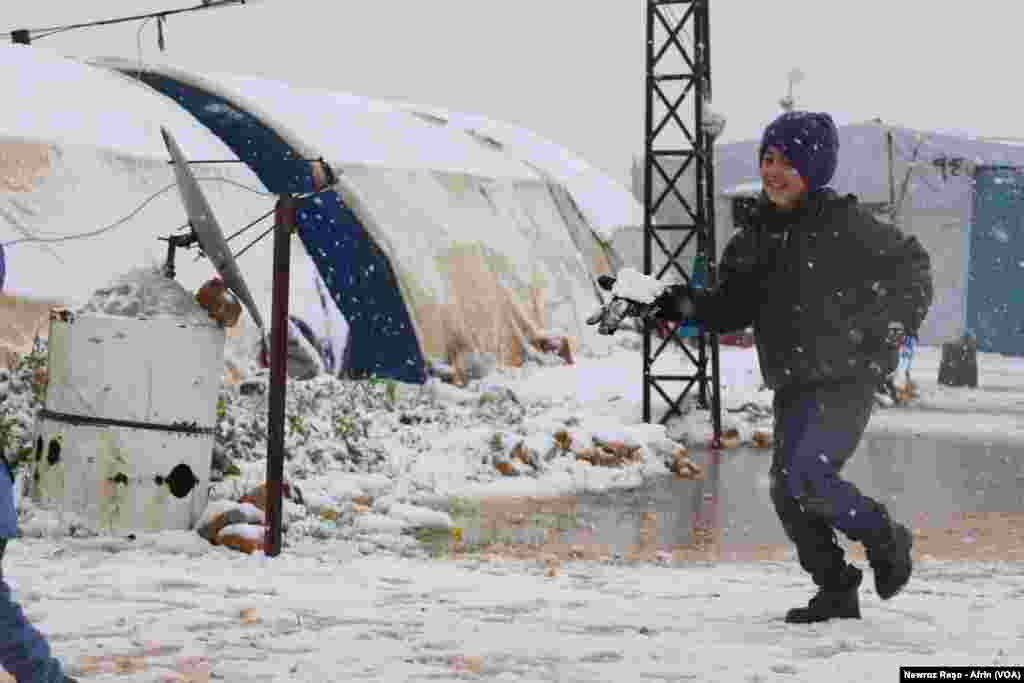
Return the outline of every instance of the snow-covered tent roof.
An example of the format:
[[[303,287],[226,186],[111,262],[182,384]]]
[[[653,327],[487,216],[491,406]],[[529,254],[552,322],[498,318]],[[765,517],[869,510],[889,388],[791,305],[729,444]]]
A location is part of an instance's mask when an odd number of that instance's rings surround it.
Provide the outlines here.
[[[130,77],[71,60],[43,48],[14,45],[0,47],[0,87],[17,106],[0,106],[0,238],[8,251],[5,291],[19,297],[81,304],[96,289],[107,284],[113,269],[161,262],[167,247],[156,238],[178,230],[186,220],[181,202],[175,194],[174,177],[159,127],[168,126],[191,158],[231,160],[238,158],[224,142],[174,103]],[[266,191],[256,176],[241,163],[207,168],[202,173],[209,192],[217,202],[223,220],[234,222],[253,215],[268,199],[255,194]],[[178,263],[183,277],[188,281],[210,272],[209,264]]]
[[[227,97],[245,111],[274,124],[274,130],[292,147],[310,156],[321,156],[333,165],[342,167],[354,165],[392,169],[429,170],[491,178],[539,181],[539,176],[526,166],[503,154],[497,153],[456,132],[437,127],[397,109],[387,103],[350,94],[321,89],[293,86],[277,81],[253,77],[218,73],[198,74],[161,64],[156,70],[162,75]],[[133,68],[131,62],[117,59],[94,60],[97,65],[129,71]]]
[[[0,86],[5,94],[5,105],[0,108],[0,138],[6,142],[19,141],[49,145],[95,147],[130,158],[166,161],[168,156],[159,128],[162,124],[178,132],[179,141],[193,158],[231,159],[236,158],[222,141],[201,126],[183,110],[135,80],[113,71],[87,66],[44,48],[19,45],[1,45],[0,50]]]
[[[644,225],[643,207],[625,187],[563,147],[525,128],[475,115],[452,111],[426,105],[402,104],[401,108],[435,121],[437,125],[456,128],[521,160],[544,175],[566,187],[591,225],[598,231],[603,241],[610,243],[619,229]]]
[[[429,356],[453,357],[464,351],[492,351],[511,365],[523,360],[524,344],[552,329],[583,335],[581,320],[596,303],[592,275],[607,270],[611,255],[570,190],[522,159],[454,127],[442,127],[385,103],[238,76],[190,74],[174,67],[103,60],[89,66],[68,60],[62,67],[92,74],[110,68],[103,76],[126,85],[109,93],[104,106],[132,113],[135,103],[122,93],[146,91],[125,76],[137,78],[176,118],[144,110],[142,127],[169,127],[189,159],[241,159],[245,164],[195,166],[226,233],[266,212],[274,203],[263,191],[305,193],[314,189],[314,158],[326,161],[339,177],[336,185],[299,201],[299,235],[305,249],[293,249],[292,310],[311,309],[323,302],[316,285],[323,284],[350,326],[349,353],[353,369],[406,379],[421,379]],[[126,160],[93,151],[88,158],[70,157],[62,144],[50,143],[47,169],[16,193],[0,193],[4,219],[24,234],[88,232],[145,205],[145,219],[77,241],[23,243],[11,257],[11,285],[30,295],[47,289],[66,299],[71,280],[87,295],[110,270],[160,259],[163,248],[155,239],[178,228],[184,217],[176,196],[153,197],[172,176],[164,161]],[[259,304],[270,307],[270,240],[254,246],[239,262]],[[195,287],[212,271],[208,264],[183,263],[179,257],[179,280]],[[46,277],[62,254],[86,275],[71,279]],[[6,78],[23,83],[32,77],[32,63],[17,73],[5,70]],[[192,140],[213,132],[224,145],[215,149]],[[31,62],[36,53],[13,47]],[[31,132],[30,116],[19,124]],[[106,262],[95,250],[106,248]]]
[[[331,90],[294,86],[266,79],[218,73],[196,74],[161,64],[160,73],[224,94],[252,113],[275,123],[275,128],[290,145],[310,155],[315,151],[334,165],[438,171],[483,177],[537,181],[553,180],[566,188],[586,219],[603,241],[610,242],[616,230],[643,224],[643,209],[626,187],[564,148],[522,127],[471,114],[452,111],[432,106],[394,103]],[[120,59],[101,59],[93,63],[128,71],[133,64]]]

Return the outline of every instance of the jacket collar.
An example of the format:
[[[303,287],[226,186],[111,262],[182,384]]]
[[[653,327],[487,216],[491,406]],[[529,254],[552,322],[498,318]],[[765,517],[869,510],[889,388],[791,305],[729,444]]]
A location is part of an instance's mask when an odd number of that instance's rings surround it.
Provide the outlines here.
[[[853,197],[841,198],[832,188],[826,188],[807,194],[796,207],[788,210],[781,209],[771,202],[763,191],[758,198],[757,210],[761,223],[768,232],[781,232],[792,229],[798,225],[804,224],[805,219],[818,216],[823,212],[826,206],[834,202],[843,201]]]

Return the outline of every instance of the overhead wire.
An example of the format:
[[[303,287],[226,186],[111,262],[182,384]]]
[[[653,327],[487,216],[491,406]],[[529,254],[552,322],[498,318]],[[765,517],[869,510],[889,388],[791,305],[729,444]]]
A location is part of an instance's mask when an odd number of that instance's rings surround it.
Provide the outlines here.
[[[106,26],[137,21],[147,21],[153,19],[164,19],[169,16],[235,5],[245,5],[248,0],[206,0],[201,4],[188,7],[177,8],[128,16],[49,27],[27,29],[32,40],[37,40],[68,31]],[[13,30],[5,33],[8,40],[12,39]]]
[[[243,248],[234,254],[233,257],[236,261],[246,252],[269,235],[277,226],[276,223],[262,233],[255,239]]]
[[[171,189],[177,187],[177,183],[171,183],[148,197],[127,215],[111,224],[95,230],[52,238],[27,237],[2,243],[3,248],[23,243],[56,243],[95,237],[118,228],[136,216],[145,208],[159,197]],[[272,193],[263,192],[229,179],[212,177],[197,177],[197,179],[206,182],[224,182],[263,196],[272,196]],[[248,229],[271,214],[272,210],[242,230]]]
[[[251,242],[232,256],[236,261],[246,252],[269,235],[278,225],[275,223]],[[315,191],[298,195],[296,199],[300,201],[315,197],[325,192],[332,191],[333,187],[326,187]],[[275,212],[276,208],[238,231],[228,238],[228,241],[236,236],[249,229]]]

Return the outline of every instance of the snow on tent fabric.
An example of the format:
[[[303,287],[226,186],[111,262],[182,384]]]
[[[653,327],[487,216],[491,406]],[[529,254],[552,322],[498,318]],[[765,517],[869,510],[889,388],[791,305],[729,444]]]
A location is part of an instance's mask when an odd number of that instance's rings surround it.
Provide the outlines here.
[[[529,346],[549,334],[583,338],[591,332],[580,323],[596,304],[593,275],[610,271],[616,254],[605,246],[589,216],[602,210],[579,211],[587,202],[533,167],[546,166],[482,143],[458,127],[440,128],[396,107],[358,97],[233,76],[197,76],[166,66],[150,66],[140,74],[149,89],[126,76],[140,76],[137,64],[108,59],[87,64],[48,55],[39,69],[55,68],[105,81],[108,99],[128,120],[142,97],[142,137],[112,153],[100,146],[63,147],[52,128],[33,135],[28,117],[19,118],[17,137],[46,139],[60,154],[38,156],[37,173],[9,173],[0,195],[7,234],[6,238],[77,235],[109,225],[146,203],[139,215],[112,229],[83,239],[18,243],[20,271],[12,277],[21,294],[60,300],[79,299],[103,285],[109,270],[162,262],[166,247],[155,239],[180,228],[185,215],[172,192],[152,196],[174,181],[159,142],[158,122],[172,131],[189,159],[243,159],[244,164],[197,165],[197,175],[226,233],[271,210],[275,198],[267,192],[305,192],[316,188],[316,167],[303,160],[324,158],[340,182],[300,202],[298,213],[299,248],[292,248],[292,283],[289,308],[317,333],[334,334],[326,343],[335,358],[345,356],[349,372],[422,382],[429,360],[449,361],[467,351],[492,352],[506,365],[520,365],[531,352]],[[249,249],[239,263],[260,307],[268,312],[272,288],[272,241],[267,238]],[[190,256],[178,258],[178,279],[187,289],[197,289],[213,269]],[[249,349],[254,338],[251,324],[246,318],[229,336],[228,346]],[[45,277],[55,266],[74,261],[71,278]],[[626,189],[606,180],[626,205],[636,206]],[[6,65],[0,67],[0,82],[18,79]],[[23,51],[21,69],[35,69],[30,52]],[[262,230],[259,226],[237,242],[240,247]],[[564,177],[577,162],[566,155]],[[174,112],[164,117],[151,112],[156,106]],[[49,94],[53,81],[37,79]],[[128,262],[111,264],[111,253]],[[89,265],[105,263],[102,274]],[[153,127],[153,141],[143,134]]]

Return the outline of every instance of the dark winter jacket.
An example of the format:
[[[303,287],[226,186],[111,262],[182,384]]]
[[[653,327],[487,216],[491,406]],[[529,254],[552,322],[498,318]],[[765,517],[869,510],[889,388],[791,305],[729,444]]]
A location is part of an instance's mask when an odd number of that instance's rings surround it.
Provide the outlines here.
[[[761,369],[767,386],[774,389],[796,384],[812,384],[858,378],[874,383],[895,369],[897,351],[885,342],[890,321],[902,323],[909,333],[916,334],[932,302],[933,290],[929,256],[916,239],[870,216],[853,195],[839,196],[828,188],[808,196],[800,206],[789,212],[777,210],[764,196],[758,204],[753,225],[734,237],[724,250],[715,288],[695,294],[695,320],[711,332],[724,333],[753,325]]]

